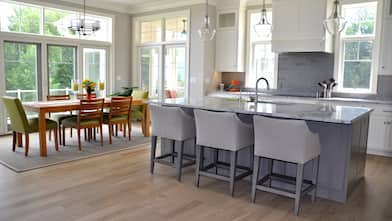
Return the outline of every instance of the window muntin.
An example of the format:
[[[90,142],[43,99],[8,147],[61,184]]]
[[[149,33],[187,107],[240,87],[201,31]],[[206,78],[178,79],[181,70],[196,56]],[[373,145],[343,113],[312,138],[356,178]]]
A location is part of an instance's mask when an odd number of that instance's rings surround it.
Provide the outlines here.
[[[338,78],[339,80],[339,90],[345,92],[357,92],[359,93],[376,91],[373,87],[374,73],[374,65],[375,58],[374,54],[376,37],[376,28],[377,6],[376,1],[371,3],[361,4],[353,4],[343,5],[342,9],[343,15],[347,20],[348,22],[346,29],[342,32],[340,44],[341,50],[341,64]]]
[[[15,2],[4,1],[0,0],[0,31],[5,32],[24,33],[69,38],[73,38],[91,40],[111,42],[112,40],[112,18],[108,17],[88,14],[86,16],[87,19],[92,19],[99,20],[101,25],[101,29],[90,35],[84,36],[74,32],[71,32],[68,28],[71,19],[79,18],[83,15],[81,12],[57,9],[34,5]]]
[[[269,81],[271,88],[276,88],[276,84],[277,78],[275,69],[277,56],[272,52],[271,35],[272,35],[271,31],[265,33],[260,35],[255,32],[254,27],[260,20],[261,12],[250,12],[249,17],[248,31],[249,35],[249,44],[248,67],[249,71],[247,72],[246,83],[246,87],[255,87],[256,80],[260,77],[265,77]],[[272,22],[272,12],[268,10],[267,15],[269,21]],[[266,85],[260,85],[261,88],[266,88]]]

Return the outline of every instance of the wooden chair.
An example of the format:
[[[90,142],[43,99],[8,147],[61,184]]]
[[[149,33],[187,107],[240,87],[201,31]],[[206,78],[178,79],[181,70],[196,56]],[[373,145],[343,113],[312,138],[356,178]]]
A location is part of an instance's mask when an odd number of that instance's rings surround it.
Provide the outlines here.
[[[62,120],[73,116],[71,111],[70,114],[66,114],[64,113],[60,114],[56,114],[52,116],[50,112],[49,115],[50,118],[58,123],[58,133],[60,141],[60,144],[62,144],[62,140],[61,125]],[[59,101],[70,100],[70,95],[48,95],[47,97],[47,101]],[[51,133],[52,131],[50,129],[49,134],[49,140],[51,140]],[[72,136],[72,129],[70,130],[71,134],[71,138]]]
[[[62,121],[63,126],[62,128],[64,133],[66,128],[77,129],[78,141],[78,145],[80,151],[81,149],[81,129],[91,129],[99,127],[101,132],[100,135],[100,142],[103,147],[103,135],[102,131],[103,115],[103,111],[104,99],[94,99],[90,100],[80,100],[80,106],[77,117],[68,118]],[[65,140],[63,135],[63,144],[65,147]]]
[[[132,97],[112,97],[111,99],[110,112],[105,114],[104,116],[103,123],[108,125],[109,133],[109,143],[112,144],[112,136],[114,135],[113,130],[113,125],[118,125],[124,126],[123,129],[123,136],[126,137],[126,131],[128,126],[128,137],[130,141],[131,139],[131,115],[132,101]],[[116,130],[117,130],[117,126],[116,126]]]
[[[3,102],[8,112],[11,122],[11,126],[13,133],[13,144],[12,148],[15,153],[16,146],[16,141],[18,134],[25,134],[26,143],[25,146],[25,156],[28,157],[29,147],[29,133],[35,133],[39,131],[39,119],[35,118],[27,119],[27,117],[23,106],[21,102],[18,98],[10,97],[3,97]],[[55,132],[55,148],[58,152],[58,138],[57,134],[58,126],[56,122],[52,120],[46,119],[46,130],[51,130],[52,128]]]
[[[82,100],[87,98],[87,94],[81,94],[79,93],[76,95],[77,99]],[[97,98],[97,94],[93,93],[92,96],[93,99]]]

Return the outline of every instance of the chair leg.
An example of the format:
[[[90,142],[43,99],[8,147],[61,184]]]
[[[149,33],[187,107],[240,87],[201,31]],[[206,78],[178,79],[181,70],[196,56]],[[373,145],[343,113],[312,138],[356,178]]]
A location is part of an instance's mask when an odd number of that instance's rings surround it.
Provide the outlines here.
[[[118,129],[118,124],[115,124],[115,136],[118,137],[118,131],[119,127]]]
[[[62,131],[63,135],[62,138],[62,142],[63,146],[66,146],[65,139],[65,129],[66,129],[64,125],[62,127]],[[72,131],[72,128],[69,129]]]
[[[315,185],[315,186],[312,192],[312,196],[311,199],[314,204],[317,194],[317,182],[318,178],[319,162],[319,157],[320,159],[319,155],[317,158],[313,159],[313,173],[312,184]]]
[[[60,145],[62,145],[62,134],[61,136],[62,132],[61,134],[62,130],[61,125],[60,123],[58,126],[58,133]]]
[[[112,144],[112,135],[113,131],[112,133],[112,127],[110,123],[108,124],[109,136],[109,144]]]
[[[195,183],[194,183],[196,187],[199,187],[200,173],[201,167],[201,163],[202,153],[201,155],[202,150],[202,146],[198,145],[196,145],[196,164],[195,179]]]
[[[17,133],[17,146],[21,148],[23,147],[23,140],[22,137],[23,139],[23,134],[21,133]]]
[[[128,136],[130,142],[131,139],[131,130],[132,126],[131,128],[131,122],[128,122],[127,126],[128,124]]]
[[[103,145],[103,133],[100,133],[100,141],[102,147]],[[101,123],[99,127],[100,129],[102,132],[102,125]],[[95,138],[95,134],[94,132],[94,136]]]
[[[82,129],[78,128],[77,129],[78,143],[78,147],[80,152],[82,150],[81,147],[81,131],[80,130]],[[85,131],[86,133],[86,130]]]
[[[12,151],[15,152],[16,148],[16,144],[17,134],[14,130],[12,133],[13,134],[12,147]]]
[[[93,135],[95,141],[96,139],[96,133],[97,129],[95,127],[93,130]]]
[[[84,136],[86,142],[88,139],[87,133],[87,129],[84,129]]]
[[[48,138],[50,142],[51,140],[52,130],[49,130],[49,135]]]
[[[127,129],[125,124],[124,123],[120,124],[123,126],[121,126],[123,130],[123,136],[125,139],[126,135],[126,131]]]
[[[70,128],[70,136],[72,139],[73,135],[73,128]]]
[[[183,159],[184,145],[184,141],[179,141],[181,142],[176,142],[174,143],[179,143],[179,147],[177,151],[177,166],[176,164],[177,170],[177,179],[180,183],[181,181],[182,175]]]
[[[25,155],[27,158],[29,151],[29,135],[27,132],[25,135],[25,141],[26,139],[25,144],[26,142],[25,147]]]
[[[254,156],[253,171],[252,180],[252,184],[251,201],[253,203],[255,203],[256,195],[256,188],[258,180],[259,175],[260,157],[256,156]]]
[[[236,172],[237,155],[238,152],[236,151],[231,151],[230,169],[230,192],[231,196],[234,196],[234,188]]]
[[[300,202],[302,191],[303,174],[304,164],[298,164],[297,167],[296,188],[295,198],[294,213],[297,217],[298,216],[300,207]]]
[[[150,165],[150,173],[152,174],[154,173],[155,159],[156,152],[157,140],[157,136],[151,136],[151,148]]]
[[[54,134],[55,148],[56,151],[59,151],[59,147],[58,136],[58,131],[59,133],[58,128],[57,126],[54,130]]]

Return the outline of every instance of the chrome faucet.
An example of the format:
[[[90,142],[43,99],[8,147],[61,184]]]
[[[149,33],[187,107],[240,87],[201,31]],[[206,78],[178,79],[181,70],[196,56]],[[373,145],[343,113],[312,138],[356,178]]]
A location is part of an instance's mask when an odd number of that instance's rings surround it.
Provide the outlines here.
[[[265,81],[267,86],[267,90],[270,90],[270,86],[268,80],[266,78],[262,77],[261,76],[258,80],[257,78],[256,85],[256,96],[255,103],[257,106],[258,98],[258,88],[259,90],[258,86],[260,81],[263,80]]]

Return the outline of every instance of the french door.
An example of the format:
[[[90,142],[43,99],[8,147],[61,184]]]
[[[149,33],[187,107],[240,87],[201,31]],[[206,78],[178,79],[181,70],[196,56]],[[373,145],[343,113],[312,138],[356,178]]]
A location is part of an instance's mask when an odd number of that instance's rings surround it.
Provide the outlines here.
[[[187,97],[187,82],[188,78],[187,71],[187,53],[186,46],[182,44],[177,45],[149,46],[139,47],[139,68],[140,84],[141,88],[149,91],[150,98],[183,98]]]
[[[95,82],[100,82],[101,88],[98,84],[98,89],[101,94],[106,94],[107,88],[108,87],[107,82],[111,82],[108,75],[108,57],[107,48],[82,47],[83,67],[81,75],[83,79],[88,79]]]

